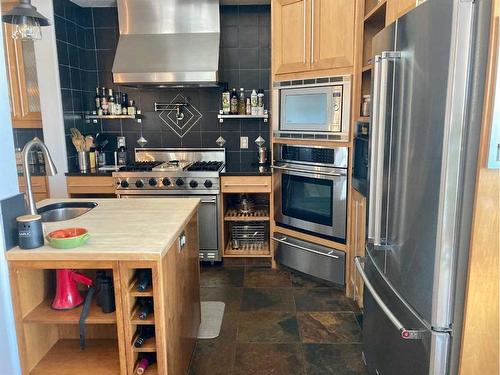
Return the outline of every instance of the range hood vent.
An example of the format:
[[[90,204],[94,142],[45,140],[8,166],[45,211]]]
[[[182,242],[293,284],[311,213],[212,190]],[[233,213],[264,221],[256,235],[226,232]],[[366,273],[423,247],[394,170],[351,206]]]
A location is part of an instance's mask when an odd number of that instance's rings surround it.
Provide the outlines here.
[[[219,0],[117,0],[120,35],[112,70],[114,83],[118,84],[139,86],[176,87],[211,87],[218,86],[218,74],[220,31]]]

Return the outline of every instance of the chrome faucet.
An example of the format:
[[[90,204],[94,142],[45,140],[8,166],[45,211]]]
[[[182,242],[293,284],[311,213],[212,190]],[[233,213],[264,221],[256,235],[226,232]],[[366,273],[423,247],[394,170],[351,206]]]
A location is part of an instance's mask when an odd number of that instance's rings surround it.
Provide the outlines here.
[[[24,174],[26,182],[26,194],[29,212],[32,215],[36,215],[37,213],[32,187],[31,178],[31,173],[28,167],[28,156],[30,152],[33,147],[39,147],[43,154],[47,169],[47,174],[51,176],[57,174],[57,170],[48,150],[44,143],[37,137],[27,143],[24,147],[22,151],[23,155],[23,164]]]

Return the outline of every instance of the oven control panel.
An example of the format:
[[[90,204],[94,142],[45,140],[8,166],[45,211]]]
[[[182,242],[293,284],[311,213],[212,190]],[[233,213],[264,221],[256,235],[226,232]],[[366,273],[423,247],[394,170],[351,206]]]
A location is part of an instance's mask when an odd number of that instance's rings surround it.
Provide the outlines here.
[[[125,177],[124,175],[119,177],[115,177],[115,182],[118,190],[215,190],[219,189],[219,178],[182,177],[176,177],[150,176],[146,177],[136,176]]]

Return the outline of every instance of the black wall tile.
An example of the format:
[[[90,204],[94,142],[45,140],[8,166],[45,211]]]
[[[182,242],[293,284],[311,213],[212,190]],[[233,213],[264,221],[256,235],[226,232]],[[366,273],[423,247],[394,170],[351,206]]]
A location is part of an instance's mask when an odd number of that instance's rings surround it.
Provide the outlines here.
[[[239,47],[255,48],[259,47],[259,26],[239,26]]]
[[[65,0],[54,0],[56,15],[56,32],[60,37],[70,41],[71,45],[58,41],[58,50],[62,88],[66,133],[74,125],[86,134],[105,133],[110,142],[106,149],[108,163],[113,163],[113,151],[116,147],[116,136],[125,135],[131,157],[142,129],[143,135],[148,141],[147,147],[218,147],[216,141],[219,136],[225,137],[228,159],[233,163],[239,163],[241,159],[256,158],[255,138],[261,135],[268,141],[269,135],[269,125],[259,120],[242,121],[238,120],[225,120],[222,125],[216,117],[220,108],[221,89],[199,89],[165,90],[119,87],[113,83],[111,72],[119,34],[116,8],[81,8]],[[269,48],[270,6],[221,6],[221,42],[219,68],[219,80],[228,82],[230,89],[244,87],[246,95],[250,95],[252,89],[265,88],[267,101],[269,86],[270,52]],[[142,126],[131,120],[117,121],[100,121],[96,124],[82,120],[83,111],[94,110],[95,86],[113,87],[114,91],[127,92],[130,99],[134,99],[144,115]],[[202,113],[202,118],[182,138],[159,118],[160,113],[154,111],[154,102],[170,103],[178,93],[188,98],[189,103]],[[249,150],[240,150],[240,135],[249,137]],[[68,156],[72,163],[75,159],[74,146],[68,141]]]
[[[66,42],[67,40],[66,25],[66,21],[62,18],[57,15],[54,16],[54,21],[56,38],[57,40]]]

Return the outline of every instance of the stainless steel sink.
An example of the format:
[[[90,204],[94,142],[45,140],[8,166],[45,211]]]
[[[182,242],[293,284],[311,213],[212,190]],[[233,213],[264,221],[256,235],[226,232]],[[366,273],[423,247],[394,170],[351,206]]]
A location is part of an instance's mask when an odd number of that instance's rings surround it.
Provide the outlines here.
[[[92,202],[63,202],[51,204],[38,208],[38,214],[40,214],[42,218],[42,222],[54,222],[68,220],[78,217],[86,213],[96,207],[98,203]]]

